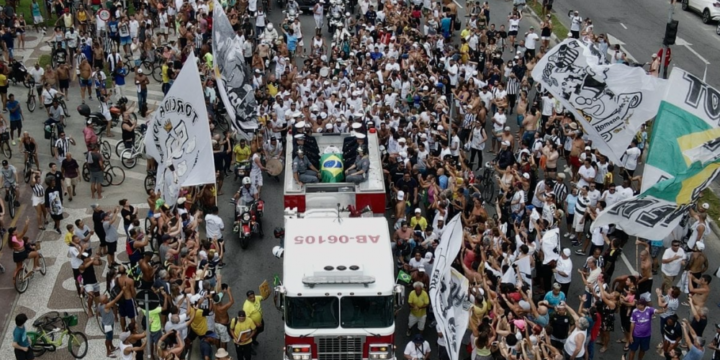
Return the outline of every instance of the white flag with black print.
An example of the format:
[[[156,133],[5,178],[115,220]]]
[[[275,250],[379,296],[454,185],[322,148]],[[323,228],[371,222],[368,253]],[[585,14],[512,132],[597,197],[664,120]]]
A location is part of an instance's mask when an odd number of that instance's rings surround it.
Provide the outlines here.
[[[622,64],[607,64],[605,59],[595,47],[575,39],[567,39],[551,49],[537,64],[532,73],[532,77],[536,81],[568,110],[572,113],[596,148],[613,163],[622,164],[620,159],[642,124],[654,117],[668,86],[668,81],[648,75],[642,68],[632,67]]]
[[[438,326],[442,331],[447,344],[447,350],[451,360],[458,360],[462,339],[468,325],[470,304],[468,291],[469,283],[465,277],[451,267],[463,244],[463,231],[459,215],[457,215],[447,223],[439,244],[435,251],[435,260],[430,279],[430,287],[429,292],[430,300]]]
[[[225,107],[230,123],[242,135],[251,133],[258,128],[257,103],[252,85],[252,79],[251,64],[246,63],[243,54],[243,43],[234,30],[219,2],[215,0],[213,14],[212,45],[215,69],[215,76],[221,99]]]
[[[198,70],[194,54],[190,54],[173,85],[156,110],[153,119],[149,122],[144,141],[147,155],[155,159],[158,164],[157,170],[156,191],[160,191],[165,203],[171,206],[175,204],[181,187],[215,183],[215,171],[208,117]]]

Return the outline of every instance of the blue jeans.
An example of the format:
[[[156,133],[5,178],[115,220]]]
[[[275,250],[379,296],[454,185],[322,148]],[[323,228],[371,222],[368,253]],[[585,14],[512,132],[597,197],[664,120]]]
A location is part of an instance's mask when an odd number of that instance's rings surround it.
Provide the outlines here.
[[[170,88],[170,84],[168,83],[163,83],[162,86],[162,90],[164,95],[168,95],[167,94]]]
[[[147,90],[140,90],[142,91],[138,92],[138,108],[141,109],[142,109],[143,105],[146,105],[147,101]]]

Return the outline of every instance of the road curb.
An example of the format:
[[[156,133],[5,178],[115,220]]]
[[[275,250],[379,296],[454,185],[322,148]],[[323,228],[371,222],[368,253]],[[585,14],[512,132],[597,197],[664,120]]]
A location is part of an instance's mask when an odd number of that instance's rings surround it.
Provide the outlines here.
[[[530,11],[530,15],[539,23],[543,22],[542,21],[542,18],[538,15],[532,7],[528,6],[524,7]],[[551,32],[551,40],[557,44],[561,43],[561,41],[554,32]]]

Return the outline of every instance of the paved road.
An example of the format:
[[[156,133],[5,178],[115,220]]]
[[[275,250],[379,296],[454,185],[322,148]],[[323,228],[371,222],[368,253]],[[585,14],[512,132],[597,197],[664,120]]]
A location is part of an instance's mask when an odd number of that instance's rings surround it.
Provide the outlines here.
[[[262,220],[267,237],[262,240],[253,241],[247,250],[240,250],[231,231],[233,210],[226,195],[219,197],[220,214],[226,222],[227,265],[222,271],[224,282],[230,285],[236,298],[236,303],[231,310],[231,314],[240,309],[246,290],[256,289],[263,280],[271,280],[274,274],[282,274],[282,263],[271,255],[271,248],[277,243],[271,236],[273,227],[282,226],[282,185],[272,179],[266,179],[262,197],[267,203],[267,216]],[[34,279],[27,293],[16,297],[8,274],[0,275],[0,302],[13,305],[0,308],[0,316],[5,316],[5,325],[19,312],[26,312],[31,319],[51,310],[66,311],[73,313],[81,312],[80,304],[73,291],[66,248],[57,233],[45,231],[36,237],[44,241],[43,251],[48,260],[48,275]],[[145,197],[142,182],[145,176],[143,163],[132,170],[126,170],[127,179],[122,186],[106,188],[106,198],[99,202],[109,209],[123,198],[142,207]],[[282,352],[283,328],[280,316],[269,301],[264,306],[266,332],[259,338],[258,358],[278,358]],[[75,202],[66,203],[66,218],[62,225],[79,218],[89,219],[89,205],[93,202],[89,197],[89,186],[81,182]],[[33,114],[26,114],[25,126],[36,138],[40,144],[40,164],[48,164],[51,160],[48,151],[47,140],[42,139],[41,123],[44,119],[43,112],[39,109]],[[104,349],[100,331],[93,322],[87,323],[85,315],[80,315],[80,324],[75,328],[87,333],[91,340],[89,359],[104,358]],[[406,309],[397,316],[397,341],[399,357],[408,340],[405,336],[407,313]],[[625,250],[629,263],[619,263],[616,274],[628,273],[634,265],[635,249],[630,243]],[[82,119],[72,110],[73,115],[69,122],[68,133],[76,139],[81,139]],[[501,15],[510,12],[510,2],[500,1],[492,3],[494,22],[500,24]],[[0,348],[0,358],[11,358],[11,333],[5,327]],[[306,43],[311,38],[314,25],[311,16],[301,16]],[[717,238],[711,234],[706,251],[713,255],[720,253]],[[78,88],[73,84],[68,108],[73,109],[78,105]],[[151,84],[150,102],[162,99],[159,84]],[[614,343],[603,358],[619,358],[622,349]],[[568,297],[572,299],[582,293],[582,289],[575,280]],[[10,254],[5,250],[0,262],[7,268],[11,268]],[[68,351],[61,350],[55,354],[47,355],[55,359],[69,358]],[[229,195],[238,186],[229,181],[224,185],[224,192]],[[23,54],[30,63],[38,56],[40,49],[34,52],[30,51]],[[276,9],[270,16],[275,24],[279,22],[281,15]],[[710,268],[715,269],[720,265],[720,260],[711,256]],[[27,205],[21,208],[18,218],[22,220],[28,213]],[[711,315],[709,323],[720,322],[720,317],[716,312]],[[17,155],[10,161],[19,168],[22,160]],[[528,21],[521,24],[521,33],[531,25],[538,25]],[[573,255],[575,265],[580,267],[584,259]],[[718,286],[713,284],[712,300],[718,297]],[[24,87],[11,87],[11,92],[24,93]],[[658,326],[654,326],[654,340],[660,339]],[[681,308],[680,316],[687,316],[688,308]],[[619,330],[611,336],[612,341],[619,339]],[[120,239],[119,249],[124,249],[124,239]],[[27,198],[28,190],[23,188],[23,198]],[[426,331],[427,338],[434,339],[430,331]],[[595,25],[600,28],[602,21],[598,18]],[[196,353],[191,359],[198,358]],[[572,306],[578,301],[571,301]],[[81,153],[80,149],[73,152]],[[710,327],[707,334],[712,332]]]
[[[649,62],[652,54],[657,53],[661,46],[670,7],[668,1],[639,0],[629,1],[619,0],[595,1],[584,0],[580,1],[555,1],[553,7],[560,19],[569,29],[569,20],[565,15],[571,10],[578,10],[583,18],[591,17],[596,33],[608,33],[625,44],[623,48],[639,62]],[[672,66],[678,66],[702,77],[705,71],[705,63],[698,55],[710,63],[707,69],[707,82],[716,87],[720,85],[720,73],[715,65],[720,59],[720,54],[716,50],[720,44],[720,37],[715,32],[716,23],[703,24],[698,13],[682,11],[678,0],[674,13],[674,19],[679,21],[678,41],[676,45],[672,46],[673,56]],[[692,44],[689,50],[683,43]]]

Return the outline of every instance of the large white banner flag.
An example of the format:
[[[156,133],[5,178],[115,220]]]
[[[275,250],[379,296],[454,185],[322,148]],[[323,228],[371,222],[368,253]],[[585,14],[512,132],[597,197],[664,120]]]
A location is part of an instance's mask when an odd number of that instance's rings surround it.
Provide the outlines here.
[[[252,85],[252,79],[251,64],[247,64],[243,56],[243,43],[234,31],[220,3],[215,0],[213,14],[212,44],[215,67],[215,75],[221,99],[226,109],[230,122],[236,130],[248,133],[258,128],[257,114],[256,109],[257,103]]]
[[[208,117],[195,56],[191,53],[171,88],[155,112],[155,116],[149,123],[145,138],[146,153],[158,162],[156,190],[161,191],[165,202],[171,206],[175,204],[181,187],[215,183],[215,171]]]
[[[667,81],[647,75],[642,68],[630,67],[623,64],[604,64],[604,59],[595,48],[575,39],[567,39],[553,48],[537,63],[532,73],[533,79],[541,83],[543,88],[547,91],[574,115],[595,147],[613,163],[621,164],[620,159],[642,124],[654,117],[667,87]]]
[[[643,177],[642,190],[638,196],[623,200],[603,211],[593,223],[593,227],[611,224],[616,224],[628,234],[652,240],[661,240],[674,230],[688,210],[699,198],[700,194],[717,176],[720,171],[720,92],[693,75],[675,66],[669,78],[669,89],[661,105],[654,123]]]
[[[439,244],[435,251],[435,260],[431,274],[429,294],[438,325],[442,331],[447,343],[447,349],[451,360],[457,360],[463,336],[468,325],[469,313],[468,281],[463,275],[452,270],[451,266],[463,244],[463,231],[460,216],[457,215],[447,223]]]

